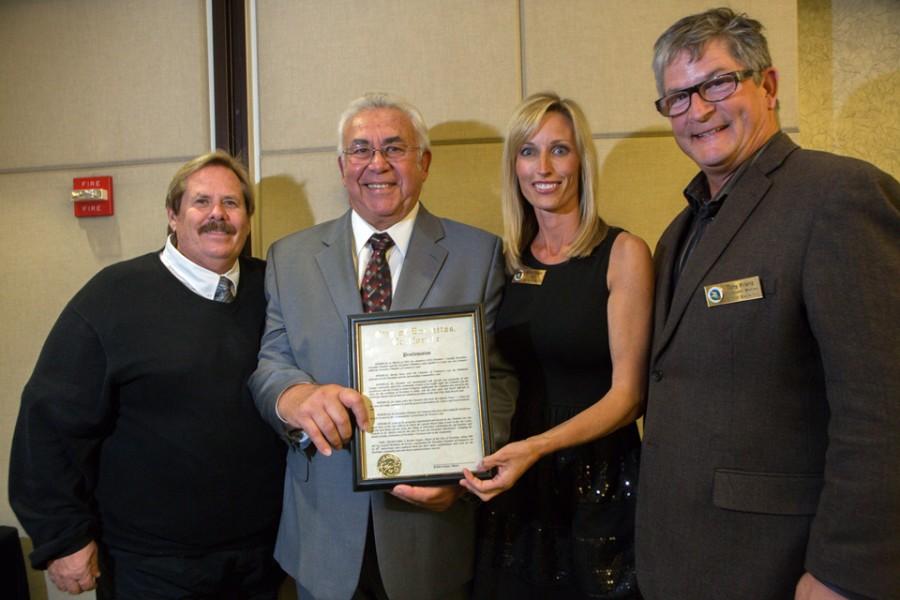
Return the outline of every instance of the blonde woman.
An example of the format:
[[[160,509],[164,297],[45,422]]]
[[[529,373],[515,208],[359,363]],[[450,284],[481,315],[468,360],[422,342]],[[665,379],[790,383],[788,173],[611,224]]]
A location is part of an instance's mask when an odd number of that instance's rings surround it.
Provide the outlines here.
[[[548,92],[528,97],[512,116],[504,146],[503,181],[504,248],[510,275],[496,325],[498,346],[517,369],[521,386],[510,443],[483,460],[483,467],[496,470],[493,479],[479,480],[467,472],[462,485],[485,501],[476,582],[476,598],[637,598],[632,547],[634,502],[640,442],[635,422],[642,412],[653,295],[652,266],[649,249],[640,238],[605,223],[598,215],[595,201],[596,159],[588,125],[577,103]]]

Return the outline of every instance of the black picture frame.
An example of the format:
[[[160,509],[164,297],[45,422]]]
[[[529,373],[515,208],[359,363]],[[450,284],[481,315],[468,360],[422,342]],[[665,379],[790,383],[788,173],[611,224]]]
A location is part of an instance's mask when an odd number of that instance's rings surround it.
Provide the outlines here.
[[[350,384],[370,400],[374,431],[370,433],[355,428],[352,446],[354,491],[364,491],[389,488],[399,484],[430,486],[457,483],[463,476],[463,466],[474,471],[481,459],[492,451],[483,309],[481,304],[348,315]],[[449,454],[454,452],[465,454],[465,460]],[[437,400],[429,393],[438,389]],[[380,433],[379,413],[382,420]]]

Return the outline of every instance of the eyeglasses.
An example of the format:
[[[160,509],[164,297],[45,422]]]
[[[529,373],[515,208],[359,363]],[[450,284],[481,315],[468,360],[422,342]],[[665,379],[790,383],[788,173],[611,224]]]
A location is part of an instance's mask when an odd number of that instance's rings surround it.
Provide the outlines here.
[[[681,115],[690,108],[693,94],[697,92],[703,100],[709,102],[719,102],[725,100],[736,92],[739,83],[754,74],[756,70],[745,70],[721,74],[693,86],[679,90],[655,100],[656,109],[665,117],[673,117]]]
[[[375,153],[380,152],[385,160],[389,162],[397,162],[403,160],[411,150],[418,150],[419,146],[408,146],[404,144],[391,144],[380,148],[376,148],[368,146],[355,146],[341,152],[347,156],[349,162],[358,165],[368,164],[374,157]]]

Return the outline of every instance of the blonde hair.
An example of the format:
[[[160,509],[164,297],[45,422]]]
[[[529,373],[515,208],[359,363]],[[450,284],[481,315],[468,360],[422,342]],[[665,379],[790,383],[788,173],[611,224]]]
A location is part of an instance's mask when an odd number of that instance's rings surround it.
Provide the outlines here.
[[[523,268],[522,255],[538,233],[538,223],[533,209],[521,192],[516,171],[516,163],[519,150],[535,133],[548,113],[553,112],[564,115],[572,125],[576,148],[580,161],[579,199],[580,213],[579,225],[574,241],[566,253],[569,258],[588,256],[605,237],[608,227],[598,213],[595,198],[595,183],[597,179],[597,161],[591,137],[591,130],[581,109],[575,101],[561,98],[553,92],[544,92],[529,96],[516,109],[509,122],[503,151],[501,200],[503,219],[503,239],[507,270],[513,272]]]

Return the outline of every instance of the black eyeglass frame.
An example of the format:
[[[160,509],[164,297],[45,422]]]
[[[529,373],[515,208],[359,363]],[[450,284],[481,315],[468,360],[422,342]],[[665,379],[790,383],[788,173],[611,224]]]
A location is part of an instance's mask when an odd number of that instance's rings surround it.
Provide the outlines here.
[[[692,101],[693,94],[696,93],[706,102],[720,102],[732,96],[737,90],[740,83],[746,79],[754,75],[758,71],[751,69],[740,71],[734,71],[717,75],[701,82],[693,86],[674,91],[661,97],[654,102],[656,110],[664,117],[675,117],[685,113],[690,109]],[[726,96],[715,100],[707,98],[702,90],[706,86],[722,78],[734,78],[735,82],[735,89]],[[674,113],[667,113],[663,110],[665,106],[664,101],[669,98],[686,92],[688,98],[688,102],[684,110]]]

